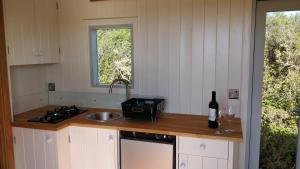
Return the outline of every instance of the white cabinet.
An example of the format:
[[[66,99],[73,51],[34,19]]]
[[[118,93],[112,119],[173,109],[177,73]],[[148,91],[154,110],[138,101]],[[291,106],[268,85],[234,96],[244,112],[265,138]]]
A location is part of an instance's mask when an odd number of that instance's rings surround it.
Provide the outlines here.
[[[7,51],[8,61],[9,65],[27,65],[34,64],[59,63],[58,31],[58,17],[57,0],[5,0],[4,2],[6,37]]]
[[[13,128],[14,140],[14,149],[16,165],[16,169],[119,169],[119,135],[117,130],[101,129],[96,128],[78,127],[73,126],[57,131],[48,131],[15,127]],[[177,140],[178,154],[178,158],[177,169],[233,169],[233,142],[228,141],[183,137],[179,136]]]
[[[179,151],[178,149],[179,154],[178,169],[233,169],[233,163],[233,143],[228,141],[216,140],[205,139],[185,137],[179,137],[178,141],[179,147]]]
[[[98,129],[94,128],[76,127],[70,127],[71,151],[71,163],[72,169],[118,169],[118,133],[116,130]]]
[[[50,131],[39,130],[14,127],[13,129],[14,141],[14,149],[16,169],[69,169],[65,163],[69,163],[64,156],[61,160],[59,154],[63,154],[69,156],[68,151],[68,147],[63,146],[68,140],[68,129],[64,129],[58,132]]]

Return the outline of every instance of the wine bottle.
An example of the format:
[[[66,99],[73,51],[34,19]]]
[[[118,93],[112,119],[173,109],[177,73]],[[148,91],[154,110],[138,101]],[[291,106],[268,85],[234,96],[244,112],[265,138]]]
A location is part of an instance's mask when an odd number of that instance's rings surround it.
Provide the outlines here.
[[[212,93],[212,99],[210,103],[209,104],[209,128],[218,128],[218,113],[219,109],[218,104],[216,100],[216,93],[214,90]]]

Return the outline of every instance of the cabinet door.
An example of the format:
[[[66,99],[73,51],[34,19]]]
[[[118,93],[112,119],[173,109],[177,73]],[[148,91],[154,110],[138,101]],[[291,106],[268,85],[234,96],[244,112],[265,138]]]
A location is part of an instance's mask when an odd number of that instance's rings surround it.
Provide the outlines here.
[[[217,159],[213,158],[209,158],[203,157],[203,169],[218,169],[218,164],[217,161],[218,163]]]
[[[222,159],[210,158],[204,157],[202,158],[203,162],[203,169],[227,169],[228,167],[228,160]]]
[[[202,169],[203,163],[203,159],[201,157],[197,156],[189,156],[188,161],[188,169]]]
[[[98,140],[99,140],[100,155],[101,165],[101,169],[117,169],[118,167],[118,132],[115,130],[99,129],[99,136]]]
[[[13,133],[14,145],[14,149],[15,165],[16,169],[24,169],[25,164],[24,151],[23,133],[22,128],[14,127],[13,127]]]
[[[97,129],[93,128],[75,127],[70,127],[71,145],[71,163],[72,169],[117,169],[118,164],[117,163],[118,159],[117,146],[118,137],[117,139],[117,131],[113,130]]]
[[[100,154],[99,146],[98,141],[98,129],[93,128],[75,127],[71,127],[70,131],[71,143],[71,163],[72,169],[100,169],[101,162],[100,161],[102,157]]]
[[[45,151],[45,163],[46,169],[58,169],[58,157],[57,140],[57,136],[56,132],[46,131],[44,131],[44,135]]]
[[[218,169],[228,169],[228,160],[220,159],[218,159]]]
[[[188,169],[188,155],[180,154],[179,154],[178,169]]]
[[[24,145],[24,153],[25,163],[26,169],[37,169],[36,166],[35,162],[36,158],[36,152],[35,154],[36,149],[35,144],[35,137],[34,130],[32,129],[27,129],[23,128]]]
[[[227,169],[228,167],[228,160],[222,159],[211,158],[198,156],[191,155],[179,154],[179,158],[178,169]]]
[[[34,130],[34,143],[35,158],[36,168],[39,169],[58,169],[58,165],[57,146],[57,141],[56,134],[55,132],[40,130]]]
[[[57,132],[57,143],[58,157],[58,161],[59,169],[71,169],[70,145],[70,141],[69,137],[70,133],[69,127],[62,129],[58,131]]]
[[[71,165],[72,169],[85,169],[85,163],[84,159],[85,159],[84,155],[85,151],[85,134],[86,129],[81,127],[71,127],[70,130],[70,135],[71,141],[70,145],[71,157]]]
[[[40,60],[41,63],[57,63],[59,59],[58,40],[58,16],[57,1],[55,0],[35,0],[36,11],[35,9],[36,15],[37,31],[36,46],[39,48]]]
[[[202,169],[203,164],[202,161],[203,160],[202,157],[198,156],[196,156],[180,154],[179,157],[179,164],[178,168],[181,169]]]
[[[5,0],[4,3],[5,18],[6,36],[6,42],[9,47],[8,57],[8,61],[9,65],[16,65],[33,64],[37,63],[35,52],[35,23],[34,4],[34,0]]]
[[[35,158],[36,164],[36,168],[39,169],[46,169],[46,159],[45,142],[45,135],[43,131],[39,130],[35,130],[34,135],[35,144],[35,148],[36,160]]]
[[[103,158],[100,154],[98,139],[98,129],[94,128],[85,128],[84,132],[83,134],[85,138],[84,143],[85,150],[84,154],[85,164],[85,169],[104,169],[99,167],[101,164],[100,159]]]

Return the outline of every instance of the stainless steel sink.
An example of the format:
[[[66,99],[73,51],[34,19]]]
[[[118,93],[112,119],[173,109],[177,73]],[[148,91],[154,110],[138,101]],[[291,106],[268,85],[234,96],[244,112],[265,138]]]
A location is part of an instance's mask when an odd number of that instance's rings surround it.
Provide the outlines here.
[[[120,119],[122,117],[121,113],[113,112],[96,112],[98,113],[93,113],[86,116],[86,119],[93,121],[100,122],[106,122],[108,121]]]

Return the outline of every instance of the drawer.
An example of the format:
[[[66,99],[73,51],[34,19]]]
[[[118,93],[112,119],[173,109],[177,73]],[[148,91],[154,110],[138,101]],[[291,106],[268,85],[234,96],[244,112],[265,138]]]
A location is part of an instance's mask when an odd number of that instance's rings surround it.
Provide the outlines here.
[[[206,157],[211,157],[215,158],[228,159],[229,149],[229,143],[228,141],[218,140],[204,139],[185,137],[179,137],[179,150],[178,150],[180,154],[194,155]]]

